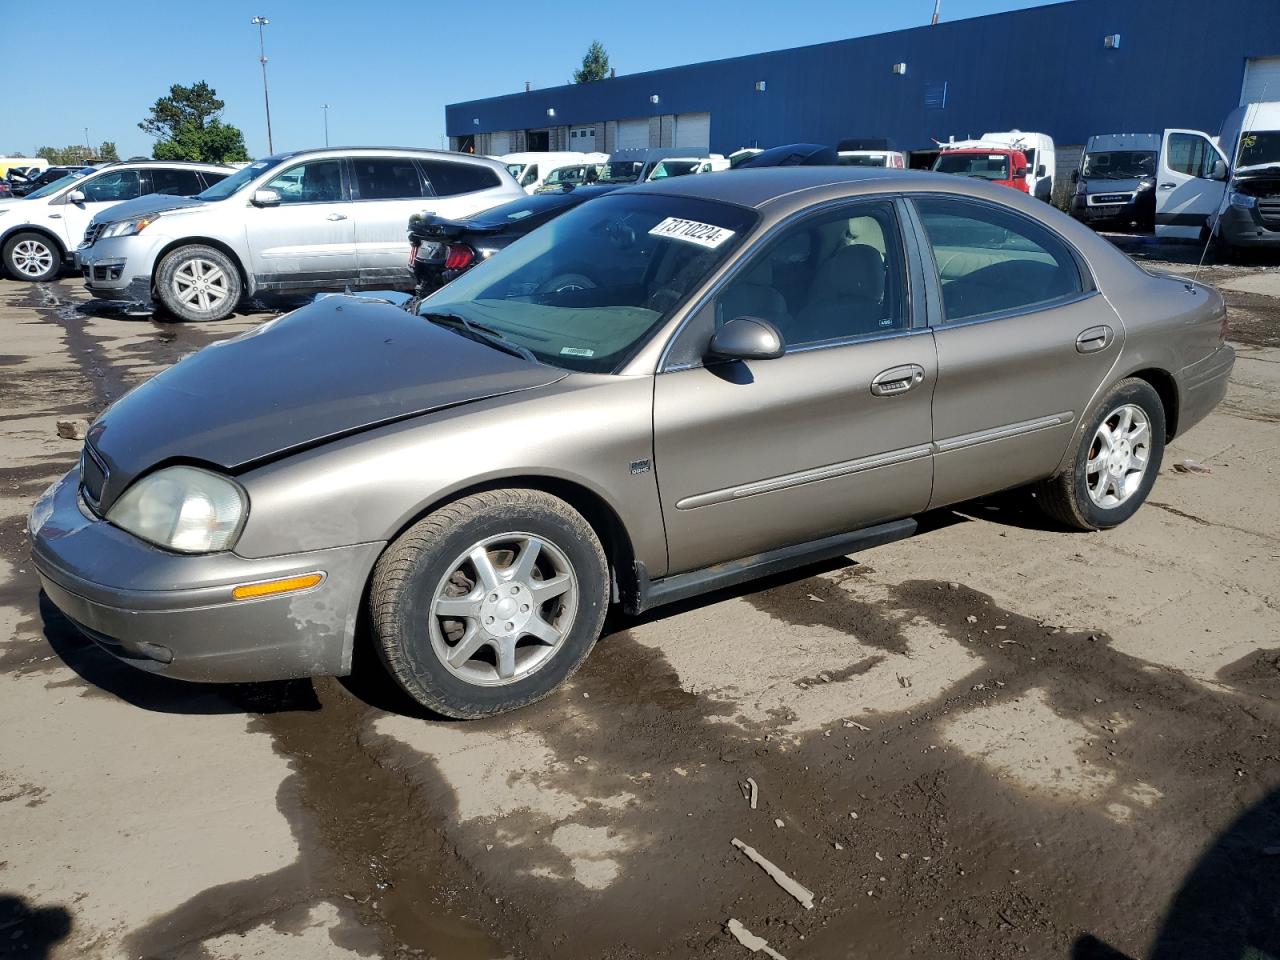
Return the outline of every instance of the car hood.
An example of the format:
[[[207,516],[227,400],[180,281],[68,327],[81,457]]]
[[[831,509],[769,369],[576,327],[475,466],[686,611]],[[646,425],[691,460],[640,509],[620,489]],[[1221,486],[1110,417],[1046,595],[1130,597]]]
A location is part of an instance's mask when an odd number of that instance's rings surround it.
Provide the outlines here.
[[[229,471],[369,428],[445,408],[549,384],[567,376],[565,371],[513,356],[388,304],[339,296],[316,302],[230,340],[219,342],[189,356],[119,399],[92,425],[87,438],[108,472],[98,501],[104,511],[138,475],[167,462],[203,463]]]
[[[206,202],[190,197],[182,197],[163,194],[150,194],[144,196],[114,204],[99,215],[94,217],[94,222],[116,222],[143,216],[197,206],[204,206]]]

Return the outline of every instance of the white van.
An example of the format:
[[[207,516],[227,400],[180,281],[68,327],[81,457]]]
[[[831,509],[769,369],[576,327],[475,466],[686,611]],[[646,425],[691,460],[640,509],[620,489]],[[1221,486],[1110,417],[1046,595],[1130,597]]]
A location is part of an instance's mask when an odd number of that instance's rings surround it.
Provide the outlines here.
[[[1216,139],[1201,130],[1166,129],[1163,136],[1157,176],[1155,221],[1157,236],[1206,240],[1212,235],[1227,247],[1280,248],[1280,100],[1242,105],[1228,114]]]
[[[711,154],[703,157],[690,156],[668,157],[661,160],[653,167],[646,179],[648,181],[655,181],[683,175],[717,172],[730,169],[730,161],[720,154]]]
[[[1054,185],[1056,153],[1053,139],[1044,133],[1029,133],[1015,129],[1010,131],[983,133],[981,142],[1001,145],[1022,152],[1028,161],[1027,184],[1029,194],[1046,202],[1051,202]]]
[[[532,194],[542,185],[551,171],[570,166],[594,164],[604,164],[608,159],[608,154],[564,151],[538,151],[507,154],[496,158],[506,165],[510,173],[527,193]]]

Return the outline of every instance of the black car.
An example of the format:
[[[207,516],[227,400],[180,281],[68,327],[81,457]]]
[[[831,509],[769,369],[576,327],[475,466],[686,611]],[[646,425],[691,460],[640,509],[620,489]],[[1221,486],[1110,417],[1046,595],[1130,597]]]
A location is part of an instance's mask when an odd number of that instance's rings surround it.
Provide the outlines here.
[[[76,165],[78,166],[56,166],[47,168],[31,179],[20,179],[14,178],[11,182],[14,197],[24,197],[46,185],[70,174],[88,168]]]
[[[586,201],[618,189],[617,185],[591,185],[568,188],[556,193],[540,193],[497,206],[461,220],[450,220],[429,215],[415,214],[409,219],[410,264],[417,282],[415,293],[422,296],[442,286],[536,228]]]
[[[794,143],[767,149],[741,162],[733,169],[743,169],[764,167],[817,165],[818,166],[834,166],[840,162],[836,149],[825,145],[809,143]]]

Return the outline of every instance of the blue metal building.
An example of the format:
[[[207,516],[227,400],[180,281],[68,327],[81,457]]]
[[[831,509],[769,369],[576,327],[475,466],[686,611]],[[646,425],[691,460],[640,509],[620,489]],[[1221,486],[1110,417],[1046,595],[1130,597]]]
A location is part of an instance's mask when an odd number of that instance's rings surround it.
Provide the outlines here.
[[[446,128],[453,147],[494,154],[524,149],[612,150],[625,146],[676,146],[727,153],[742,146],[769,146],[798,140],[833,144],[845,137],[888,137],[904,149],[926,148],[934,141],[1014,128],[1048,133],[1060,146],[1082,144],[1092,134],[1188,127],[1216,133],[1226,113],[1244,99],[1280,99],[1280,0],[1073,0],[1048,6],[796,48],[447,105]]]

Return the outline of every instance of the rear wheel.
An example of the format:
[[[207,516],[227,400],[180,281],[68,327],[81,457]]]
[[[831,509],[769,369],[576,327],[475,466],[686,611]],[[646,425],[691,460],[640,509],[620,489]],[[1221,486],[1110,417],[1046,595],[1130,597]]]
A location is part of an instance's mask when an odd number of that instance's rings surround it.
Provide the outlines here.
[[[370,593],[370,620],[377,651],[399,685],[421,705],[452,718],[476,718],[513,710],[544,698],[578,669],[599,636],[608,603],[608,572],[603,550],[591,526],[569,504],[540,490],[514,489],[475,494],[443,507],[410,528],[388,548],[376,565]]]
[[[1050,517],[1080,530],[1098,530],[1117,526],[1135,513],[1147,497],[1161,465],[1165,440],[1165,413],[1159,396],[1150,384],[1136,377],[1120,381],[1096,404],[1087,421],[1080,443],[1069,467],[1056,476],[1037,485],[1035,493],[1038,504]]]
[[[155,280],[155,295],[171,315],[189,321],[209,321],[222,319],[230,315],[240,300],[242,288],[239,272],[229,257],[215,248],[199,245],[180,247],[166,256],[160,263]]]
[[[38,282],[48,281],[56,278],[61,267],[62,255],[56,244],[43,234],[32,231],[25,231],[16,234],[5,243],[3,251],[3,265],[14,279]]]

